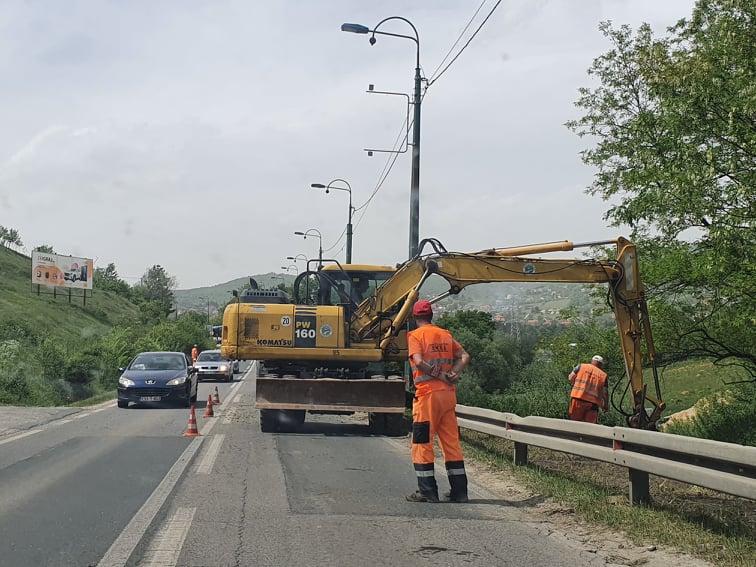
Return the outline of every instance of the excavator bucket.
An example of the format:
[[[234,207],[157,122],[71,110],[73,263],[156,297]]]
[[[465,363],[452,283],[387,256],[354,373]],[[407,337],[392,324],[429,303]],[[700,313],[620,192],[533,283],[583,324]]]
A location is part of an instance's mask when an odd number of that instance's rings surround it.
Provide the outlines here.
[[[403,413],[405,409],[405,382],[400,378],[347,379],[279,377],[262,376],[256,379],[256,408],[260,409],[350,412]]]

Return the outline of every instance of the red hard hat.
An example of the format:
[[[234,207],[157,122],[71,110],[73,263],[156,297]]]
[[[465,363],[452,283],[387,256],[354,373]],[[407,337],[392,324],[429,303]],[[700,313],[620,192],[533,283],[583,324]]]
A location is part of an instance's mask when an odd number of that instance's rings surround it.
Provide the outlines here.
[[[432,316],[433,314],[432,306],[430,302],[426,300],[419,300],[414,304],[412,312],[413,316],[419,317],[428,316]]]

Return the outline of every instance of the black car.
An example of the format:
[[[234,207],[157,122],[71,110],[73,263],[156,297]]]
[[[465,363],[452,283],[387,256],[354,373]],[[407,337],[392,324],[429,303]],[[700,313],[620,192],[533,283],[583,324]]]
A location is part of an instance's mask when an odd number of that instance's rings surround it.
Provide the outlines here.
[[[128,408],[129,402],[142,403],[158,402],[171,403],[177,403],[187,407],[192,403],[196,402],[197,395],[198,381],[196,372],[183,353],[177,352],[145,352],[137,355],[131,362],[127,368],[121,368],[122,375],[118,381],[118,408]]]

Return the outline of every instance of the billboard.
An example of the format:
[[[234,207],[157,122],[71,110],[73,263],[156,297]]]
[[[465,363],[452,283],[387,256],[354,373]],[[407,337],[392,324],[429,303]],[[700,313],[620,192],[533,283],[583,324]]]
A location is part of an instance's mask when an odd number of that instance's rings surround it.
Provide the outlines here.
[[[93,259],[73,257],[41,252],[34,250],[32,254],[32,283],[41,285],[66,288],[91,290],[93,286]]]

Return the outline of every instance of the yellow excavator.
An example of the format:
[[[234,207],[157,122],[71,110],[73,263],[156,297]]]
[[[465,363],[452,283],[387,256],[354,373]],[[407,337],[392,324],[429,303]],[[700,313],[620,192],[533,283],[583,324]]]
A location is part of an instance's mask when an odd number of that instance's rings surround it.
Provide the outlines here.
[[[295,281],[293,304],[285,293],[273,290],[249,290],[224,310],[221,351],[226,359],[259,360],[264,368],[256,383],[256,407],[261,410],[262,431],[292,430],[303,423],[306,413],[339,413],[368,412],[372,427],[385,434],[399,434],[405,405],[405,380],[400,376],[388,374],[407,360],[406,331],[411,308],[428,278],[435,275],[447,281],[450,289],[430,300],[435,303],[473,284],[500,282],[534,282],[608,284],[608,297],[617,324],[633,406],[626,419],[630,427],[654,429],[666,405],[661,398],[653,341],[635,245],[621,236],[615,240],[580,243],[565,241],[505,248],[494,248],[472,253],[450,252],[436,239],[422,240],[418,256],[397,266],[342,265],[332,259],[300,274]],[[545,258],[533,256],[601,245],[616,245],[616,258],[612,260]],[[653,370],[655,396],[649,393],[643,377],[644,347],[647,362]]]

